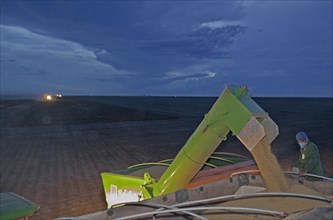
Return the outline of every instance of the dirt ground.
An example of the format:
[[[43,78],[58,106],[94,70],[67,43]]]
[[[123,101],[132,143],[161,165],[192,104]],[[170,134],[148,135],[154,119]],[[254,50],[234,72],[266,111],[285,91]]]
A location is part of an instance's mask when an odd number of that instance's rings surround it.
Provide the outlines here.
[[[174,157],[202,119],[204,113],[198,112],[192,114],[195,108],[194,102],[188,103],[181,101],[177,104],[186,105],[186,111],[176,113],[172,109],[161,106],[160,110],[155,106],[141,108],[138,102],[134,104],[111,104],[72,98],[59,100],[52,102],[34,101],[9,104],[2,102],[0,111],[1,121],[1,161],[0,174],[1,192],[15,192],[35,202],[41,207],[40,214],[31,218],[32,220],[45,219],[51,219],[56,217],[81,215],[106,208],[100,175],[101,172],[121,169],[133,164],[151,161],[156,161]],[[256,100],[270,115],[273,120],[279,125],[280,135],[272,144],[272,150],[283,168],[289,169],[298,156],[298,147],[295,141],[295,134],[302,129],[307,132],[311,140],[318,145],[326,176],[333,177],[333,166],[331,162],[333,157],[333,99],[262,99]],[[219,146],[218,150],[239,153],[251,156],[235,137],[231,136]],[[210,106],[210,101],[205,104]]]

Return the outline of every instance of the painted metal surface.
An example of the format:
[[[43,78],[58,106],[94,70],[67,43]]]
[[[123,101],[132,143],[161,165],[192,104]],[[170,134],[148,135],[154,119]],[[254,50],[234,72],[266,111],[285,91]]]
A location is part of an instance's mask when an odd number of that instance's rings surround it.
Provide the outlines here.
[[[239,138],[242,143],[251,151],[264,136],[267,136],[270,142],[273,141],[278,134],[278,129],[275,123],[269,118],[267,113],[258,105],[252,99],[248,94],[247,86],[240,86],[228,85],[207,114],[173,161],[163,174],[157,181],[147,173],[144,178],[132,177],[126,175],[107,173],[102,173],[103,184],[106,196],[110,195],[111,189],[114,185],[123,190],[131,188],[131,192],[138,192],[135,200],[134,196],[132,201],[136,201],[143,199],[147,199],[166,194],[185,188],[206,162],[216,149],[221,142],[226,139],[227,135],[230,131]],[[109,199],[108,208],[118,201]]]
[[[25,198],[14,193],[10,192],[5,192],[7,193],[0,193],[0,219],[3,220],[9,220],[13,219],[24,218],[33,215],[39,208],[39,206]]]

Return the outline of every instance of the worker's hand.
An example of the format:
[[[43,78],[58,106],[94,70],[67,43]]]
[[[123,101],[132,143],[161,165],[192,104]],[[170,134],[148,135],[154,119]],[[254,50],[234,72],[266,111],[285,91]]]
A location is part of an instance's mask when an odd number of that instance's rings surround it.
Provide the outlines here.
[[[292,167],[291,172],[298,174],[299,174],[300,170],[298,167]]]
[[[306,171],[302,170],[304,171],[300,171],[299,174],[300,177],[304,177],[306,175]]]

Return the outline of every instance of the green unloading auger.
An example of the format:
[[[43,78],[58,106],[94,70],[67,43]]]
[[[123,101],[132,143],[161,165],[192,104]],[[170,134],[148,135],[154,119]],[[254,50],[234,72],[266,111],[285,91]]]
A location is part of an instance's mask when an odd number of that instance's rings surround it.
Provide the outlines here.
[[[275,139],[278,134],[278,126],[272,121],[268,115],[259,105],[255,103],[247,93],[248,91],[246,86],[240,86],[228,85],[219,97],[209,112],[205,116],[203,120],[185,144],[174,160],[171,164],[158,180],[153,179],[147,171],[142,178],[114,173],[102,173],[103,184],[108,205],[110,207],[115,204],[126,202],[143,200],[174,192],[181,189],[185,188],[192,179],[199,171],[221,142],[226,139],[227,135],[230,131],[251,151],[264,137],[270,143]]]

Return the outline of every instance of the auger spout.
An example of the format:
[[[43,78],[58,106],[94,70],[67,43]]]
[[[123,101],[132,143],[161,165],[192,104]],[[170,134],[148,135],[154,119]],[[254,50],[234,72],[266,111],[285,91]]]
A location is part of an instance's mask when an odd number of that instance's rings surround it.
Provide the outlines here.
[[[230,131],[244,144],[251,153],[256,153],[262,149],[256,148],[257,144],[263,141],[270,143],[278,136],[278,127],[263,109],[257,104],[250,97],[246,86],[240,86],[228,85],[199,125],[172,162],[158,180],[155,180],[147,171],[142,178],[140,177],[127,175],[119,172],[111,173],[106,172],[101,174],[107,202],[109,207],[115,204],[124,202],[139,201],[174,192],[181,189],[185,188],[192,179],[200,170],[205,163],[222,141],[226,139],[227,135]]]
[[[267,113],[257,104],[251,98],[247,93],[247,86],[240,87],[232,85],[228,85],[210,110],[205,116],[203,120],[191,136],[178,154],[173,162],[156,183],[151,186],[147,185],[147,187],[152,187],[152,197],[158,196],[176,191],[185,187],[198,172],[209,157],[212,154],[222,141],[226,139],[228,133],[232,131],[245,146],[251,151],[265,135],[270,144],[275,139],[278,134],[278,126],[269,118]]]

